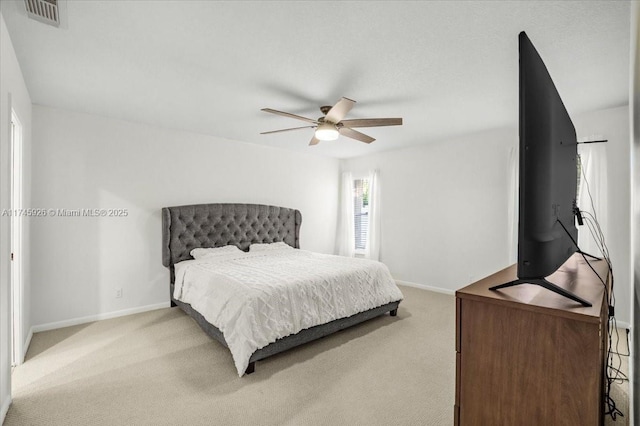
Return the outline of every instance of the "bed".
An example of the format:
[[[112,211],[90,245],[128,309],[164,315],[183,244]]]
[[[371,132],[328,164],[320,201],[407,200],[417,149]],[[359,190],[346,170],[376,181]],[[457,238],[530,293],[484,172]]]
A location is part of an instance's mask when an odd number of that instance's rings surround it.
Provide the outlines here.
[[[247,262],[257,262],[268,266],[273,255],[273,261],[292,262],[299,258],[301,262],[320,260],[326,262],[333,260],[342,263],[354,261],[353,259],[311,253],[300,249],[299,237],[302,218],[298,210],[282,207],[253,204],[201,204],[162,208],[162,262],[170,271],[170,294],[171,306],[177,306],[194,319],[207,334],[231,350],[239,375],[254,373],[255,362],[386,313],[395,316],[402,297],[399,289],[376,299],[386,302],[343,316],[332,314],[335,318],[276,339],[266,344],[258,342],[254,350],[241,362],[236,359],[235,338],[227,342],[223,326],[217,326],[208,311],[199,312],[194,306],[202,306],[201,297],[190,300],[186,297],[176,297],[176,277],[178,277],[178,295],[184,296],[184,285],[195,285],[184,277],[194,277],[194,272],[185,273],[190,269],[200,271],[208,270],[216,274],[216,268],[225,269],[231,264],[243,264]],[[218,258],[193,259],[190,253],[193,249],[221,247],[237,246],[241,254],[225,255]],[[278,249],[266,254],[248,252],[251,245],[263,245]],[[365,265],[389,272],[380,262],[360,261]],[[370,270],[358,274],[371,275]],[[227,327],[226,336],[231,337],[230,331]],[[339,288],[344,291],[343,287],[349,287],[348,283]],[[215,304],[212,298],[209,304]]]

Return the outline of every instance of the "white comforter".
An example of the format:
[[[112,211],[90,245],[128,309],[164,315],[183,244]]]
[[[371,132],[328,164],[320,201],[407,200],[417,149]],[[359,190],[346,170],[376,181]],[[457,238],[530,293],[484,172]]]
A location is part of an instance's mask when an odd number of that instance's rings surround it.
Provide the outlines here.
[[[320,254],[297,249],[284,248],[257,252],[218,255],[196,260],[183,261],[175,265],[176,271],[174,298],[189,304],[222,332],[232,354],[239,376],[243,376],[253,352],[281,338],[308,328],[353,315],[392,302],[402,300],[403,296],[384,264],[375,261]]]

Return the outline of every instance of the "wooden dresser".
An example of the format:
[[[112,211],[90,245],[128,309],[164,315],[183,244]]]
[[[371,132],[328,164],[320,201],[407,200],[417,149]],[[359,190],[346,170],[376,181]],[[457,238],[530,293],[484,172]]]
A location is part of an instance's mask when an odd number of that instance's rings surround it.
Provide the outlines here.
[[[607,320],[604,286],[580,255],[576,254],[547,279],[592,303],[593,307],[583,307],[577,303],[540,287],[526,284],[495,291],[488,290],[492,286],[516,279],[516,264],[457,291],[456,296],[456,391],[454,413],[455,425],[485,425],[489,426],[510,425],[558,425],[585,426],[603,424]],[[591,265],[609,286],[608,268],[605,261],[590,260]]]

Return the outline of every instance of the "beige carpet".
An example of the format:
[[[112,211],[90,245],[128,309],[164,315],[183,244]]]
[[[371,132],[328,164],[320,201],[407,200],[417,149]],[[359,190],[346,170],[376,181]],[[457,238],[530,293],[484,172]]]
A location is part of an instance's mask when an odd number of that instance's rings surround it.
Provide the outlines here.
[[[14,397],[5,425],[373,425],[452,425],[455,384],[455,306],[453,297],[403,286],[405,297],[397,317],[383,316],[293,350],[256,363],[255,374],[238,378],[228,350],[206,336],[192,320],[177,309],[166,309],[35,334],[25,361],[13,374]]]
[[[453,297],[402,286],[405,298],[395,319],[386,315],[317,341],[257,363],[255,374],[238,379],[229,351],[205,335],[194,322],[177,308],[161,310],[35,334],[25,363],[14,370],[13,377],[13,403],[8,412],[5,425],[284,425],[452,425],[455,387],[455,306]],[[628,394],[624,385],[617,385],[616,402]],[[617,422],[607,421],[607,425],[625,426],[627,417],[619,418]],[[627,404],[618,403],[625,413]]]

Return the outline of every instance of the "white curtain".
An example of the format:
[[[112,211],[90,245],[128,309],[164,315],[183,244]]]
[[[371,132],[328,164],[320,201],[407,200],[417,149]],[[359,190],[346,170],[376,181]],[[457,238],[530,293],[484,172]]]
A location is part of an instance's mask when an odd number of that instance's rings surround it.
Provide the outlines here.
[[[354,217],[354,205],[353,178],[351,172],[343,172],[341,178],[340,209],[339,220],[337,230],[337,251],[339,255],[353,257],[355,253],[355,240]]]
[[[519,151],[518,147],[513,147],[509,149],[508,190],[508,232],[509,264],[517,263],[518,236],[519,194]]]
[[[367,179],[369,183],[369,226],[367,242],[365,250],[365,257],[374,260],[379,260],[380,256],[380,183],[379,174],[377,170],[369,172]]]
[[[578,206],[581,211],[587,212],[596,217],[604,235],[607,235],[607,208],[608,204],[607,195],[607,160],[606,143],[598,143],[594,144],[582,144],[578,145],[578,152],[581,159],[582,173],[578,197]],[[578,245],[582,251],[598,257],[602,255],[599,248],[589,230],[587,221],[584,226],[578,227]],[[590,218],[590,214],[584,214],[586,221]]]

